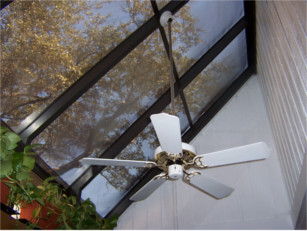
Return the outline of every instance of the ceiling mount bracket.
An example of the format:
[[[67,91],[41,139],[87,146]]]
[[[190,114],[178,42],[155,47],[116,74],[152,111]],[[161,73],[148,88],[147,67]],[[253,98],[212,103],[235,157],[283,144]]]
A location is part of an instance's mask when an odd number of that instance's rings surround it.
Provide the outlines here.
[[[167,27],[168,25],[169,20],[173,21],[171,20],[173,20],[173,16],[171,12],[169,11],[164,11],[161,16],[160,19],[160,23],[163,27]]]

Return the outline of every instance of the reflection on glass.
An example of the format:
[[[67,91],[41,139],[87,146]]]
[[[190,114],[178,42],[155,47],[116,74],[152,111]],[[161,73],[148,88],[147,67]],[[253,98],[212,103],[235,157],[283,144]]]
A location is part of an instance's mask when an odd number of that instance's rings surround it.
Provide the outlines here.
[[[1,106],[1,118],[14,129],[29,115],[36,110],[40,110],[45,105],[51,102],[118,44],[146,20],[153,15],[150,1],[69,1],[65,0],[57,1],[26,1],[16,0],[0,11],[1,23]]]
[[[191,115],[193,121],[196,121],[202,113],[206,110],[206,106],[219,94],[224,91],[226,87],[227,87],[244,71],[247,66],[247,53],[246,46],[245,31],[243,31],[213,60],[211,64],[206,67],[192,82],[192,83],[185,88],[184,91]]]
[[[81,196],[84,201],[88,198],[95,204],[97,211],[100,215],[104,216],[111,210],[142,175],[146,173],[149,170],[145,168],[121,167],[108,166],[101,173],[95,177],[93,181],[84,188]],[[159,146],[155,133],[151,124],[150,124],[120,153],[118,157],[119,159],[140,160],[153,160],[154,156],[154,149]]]
[[[39,152],[43,160],[60,175],[61,175],[66,182],[70,182],[78,176],[80,172],[77,168],[79,167],[79,159],[89,156],[98,156],[134,122],[148,107],[152,105],[159,96],[163,94],[168,87],[169,68],[163,64],[167,61],[167,57],[163,47],[159,33],[155,31],[125,58],[101,79],[70,107],[41,133],[33,142],[45,144],[39,148]],[[71,175],[64,174],[71,169]]]
[[[243,1],[190,1],[175,15],[175,19],[172,24],[173,53],[177,69],[180,76],[189,68],[213,45],[244,15],[244,8]]]

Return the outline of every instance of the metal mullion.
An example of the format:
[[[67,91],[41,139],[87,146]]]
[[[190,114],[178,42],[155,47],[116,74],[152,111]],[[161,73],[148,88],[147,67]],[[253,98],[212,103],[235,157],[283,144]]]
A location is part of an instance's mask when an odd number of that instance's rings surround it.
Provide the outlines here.
[[[54,101],[41,113],[36,117],[19,133],[24,143],[29,143],[41,132],[60,115],[71,105],[84,93],[125,57],[157,28],[159,23],[156,20],[155,16],[152,17],[123,41],[103,58],[93,67],[73,84]],[[168,10],[174,13],[186,4],[186,2],[171,1],[162,10]]]
[[[180,82],[183,88],[184,89],[203,69],[207,67],[222,50],[227,47],[233,39],[245,29],[248,23],[246,17],[243,17],[217,42],[188,70],[186,71],[180,79]]]
[[[215,102],[211,106],[206,113],[203,114],[185,133],[182,137],[182,141],[188,143],[196,136],[199,132],[213,117],[223,106],[237,91],[247,80],[254,72],[254,67],[249,67],[233,82],[229,88],[225,90]],[[185,87],[202,71],[199,70],[202,65],[203,69],[237,36],[245,27],[247,24],[245,20],[246,19],[242,19],[229,31],[202,57],[184,74],[180,80],[185,83],[181,85]],[[132,188],[106,216],[108,219],[116,214],[122,214],[129,206],[132,202],[128,199],[144,185],[151,180],[153,176],[152,169]],[[183,76],[186,79],[182,80]]]
[[[182,141],[189,144],[192,140],[200,131],[214,116],[228,101],[240,88],[249,78],[254,72],[253,67],[246,69],[231,85],[216,101],[208,110],[208,111],[201,116],[194,124],[193,126],[188,129],[186,133],[182,137]],[[106,216],[108,218],[110,218],[116,214],[121,215],[129,206],[133,202],[128,199],[156,175],[160,172],[153,172],[157,169],[152,169],[146,173],[142,179],[136,184],[130,190]]]
[[[4,9],[4,8],[13,2],[15,0],[1,0],[1,9],[0,10]]]
[[[150,123],[149,115],[161,112],[170,102],[170,90],[167,90],[149,109],[145,112],[115,141],[112,144],[105,152],[100,155],[100,157],[107,158],[114,158]],[[178,83],[175,84],[175,95],[178,96],[179,86],[180,83],[184,90],[184,88],[195,79],[198,74],[230,43],[245,27],[247,24],[244,18],[243,18],[234,26],[211,48],[180,78]],[[74,191],[80,193],[80,190],[86,186],[100,171],[102,171],[103,167],[89,167],[80,177],[75,180],[71,187]]]
[[[255,73],[253,67],[251,66],[246,69],[226,90],[215,97],[215,99],[208,107],[205,113],[199,117],[197,121],[194,124],[182,137],[183,142],[190,142],[210,121],[219,111],[228,101],[241,87],[249,78],[251,76]]]
[[[185,96],[183,90],[179,81],[179,76],[176,68],[175,61],[174,59],[173,61],[173,68],[175,80],[178,85],[179,89],[179,93],[182,101],[185,112],[190,126],[194,125],[193,124],[189,109],[187,104]],[[167,37],[164,29],[161,25],[160,22],[159,24],[159,30],[162,38],[163,44],[164,42],[164,47],[169,58],[170,58],[169,49],[169,45]],[[151,4],[156,17],[158,22],[159,22],[160,19],[160,17],[161,15],[156,2],[155,0],[151,0]]]
[[[251,26],[248,26],[246,29],[247,50],[248,60],[248,65],[249,67],[253,67],[255,72],[256,72],[256,58],[257,54],[256,49],[256,12],[255,1],[245,0],[244,1],[244,9],[247,20]]]
[[[187,130],[187,131],[182,137],[183,142],[189,143],[199,132],[223,106],[240,88],[247,80],[251,75],[255,73],[255,59],[249,58],[249,67],[241,74],[221,96],[211,106],[206,113],[205,113],[196,121],[194,125]],[[184,74],[180,80],[184,89],[216,56],[233,40],[234,36],[235,38],[249,23],[249,27],[255,27],[254,22],[250,22],[244,17],[229,31],[204,55]],[[117,214],[122,214],[129,206],[132,202],[128,199],[144,185],[152,179],[151,174],[152,169],[141,179],[140,183],[136,184],[112,210],[108,213],[106,217],[109,218]],[[253,44],[249,46],[248,52],[252,52],[254,48],[255,44],[252,39],[247,40]],[[249,14],[249,11],[255,12],[252,4],[244,14]],[[251,38],[251,34],[255,31],[249,28],[250,34],[246,36]],[[253,56],[248,54],[249,57]],[[232,39],[228,38],[232,37]]]

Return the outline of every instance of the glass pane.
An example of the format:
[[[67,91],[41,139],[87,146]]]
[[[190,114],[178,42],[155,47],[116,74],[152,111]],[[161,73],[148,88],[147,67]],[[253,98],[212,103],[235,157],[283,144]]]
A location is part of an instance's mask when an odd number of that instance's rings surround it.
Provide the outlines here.
[[[77,171],[80,175],[83,171],[78,170],[79,164],[79,159],[89,156],[99,156],[113,142],[150,106],[154,103],[156,99],[164,93],[168,87],[169,68],[163,64],[168,60],[158,31],[155,31],[115,67],[110,71],[40,134],[32,143],[44,143],[44,145],[38,149],[42,159],[60,175],[68,183],[75,179],[78,175],[73,171]],[[69,174],[63,175],[72,168],[76,168]]]
[[[175,19],[172,24],[173,54],[178,72],[180,76],[190,67],[214,44],[244,15],[244,8],[243,1],[190,1],[175,15]]]
[[[50,103],[81,76],[146,20],[153,15],[150,1],[71,1],[67,0],[55,1],[26,1],[16,0],[0,12],[1,22],[1,110],[1,118],[9,125],[16,130],[17,126],[28,116],[32,113],[38,114],[45,106]]]
[[[193,121],[196,121],[202,113],[206,111],[207,107],[217,95],[224,91],[247,67],[247,51],[246,46],[245,31],[243,31],[213,60],[211,64],[206,67],[184,90],[191,115]]]
[[[101,216],[105,216],[120,200],[135,183],[139,179],[149,170],[145,168],[121,167],[108,166],[101,173],[94,178],[94,180],[83,189],[81,197],[85,200],[89,197],[96,206],[97,211]],[[119,159],[140,160],[153,160],[154,156],[154,149],[159,146],[155,133],[151,124],[150,124],[120,153],[118,157]]]

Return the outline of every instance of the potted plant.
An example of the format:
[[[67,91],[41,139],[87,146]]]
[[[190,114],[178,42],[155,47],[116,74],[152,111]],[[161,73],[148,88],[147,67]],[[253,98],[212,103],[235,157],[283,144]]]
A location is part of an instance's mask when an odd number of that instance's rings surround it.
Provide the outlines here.
[[[39,227],[45,229],[53,229],[57,228],[62,229],[113,229],[116,225],[118,217],[116,216],[109,220],[100,218],[96,212],[95,205],[89,199],[77,204],[77,198],[73,196],[66,196],[58,184],[53,182],[54,177],[50,177],[46,179],[39,185],[35,185],[30,174],[35,165],[35,159],[31,156],[36,154],[30,150],[37,145],[28,145],[21,152],[15,151],[21,138],[16,134],[1,126],[1,136],[0,140],[1,144],[0,162],[1,174],[0,172],[1,183],[4,183],[9,189],[9,193],[7,197],[10,206],[16,205],[20,206],[20,218],[24,218],[28,220],[32,223],[28,228]]]

